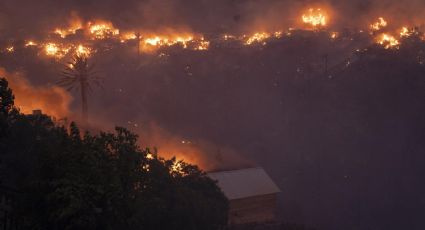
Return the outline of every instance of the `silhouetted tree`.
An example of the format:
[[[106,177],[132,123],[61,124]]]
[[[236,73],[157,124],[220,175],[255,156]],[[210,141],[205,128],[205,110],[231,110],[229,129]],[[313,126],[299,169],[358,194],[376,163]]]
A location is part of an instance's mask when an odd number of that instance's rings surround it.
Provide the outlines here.
[[[9,125],[7,134],[0,139],[1,143],[6,143],[1,150],[6,163],[1,175],[6,178],[5,182],[9,187],[16,188],[21,194],[13,204],[14,215],[21,217],[22,228],[54,230],[59,229],[199,229],[215,230],[224,227],[227,222],[228,201],[214,181],[210,179],[196,166],[173,160],[164,160],[148,149],[141,149],[138,145],[138,136],[123,128],[116,128],[114,132],[103,132],[97,135],[87,133],[83,134],[73,122],[68,129],[56,126],[47,115],[26,115],[18,114]],[[12,92],[6,87],[2,87],[0,94],[12,99],[2,105],[1,111],[8,111],[13,102]]]
[[[75,55],[69,63],[65,67],[65,69],[62,73],[63,78],[58,81],[58,85],[65,87],[69,91],[75,88],[79,88],[81,95],[81,100],[82,112],[81,116],[84,123],[88,123],[88,94],[92,89],[93,84],[100,86],[100,77],[96,75],[96,73],[94,70],[94,65],[90,64],[86,55]]]

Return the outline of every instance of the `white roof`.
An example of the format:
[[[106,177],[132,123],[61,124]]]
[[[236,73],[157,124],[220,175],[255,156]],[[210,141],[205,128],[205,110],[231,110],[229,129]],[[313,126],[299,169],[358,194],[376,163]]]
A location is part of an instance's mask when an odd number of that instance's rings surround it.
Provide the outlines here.
[[[280,192],[279,188],[277,186],[262,168],[259,167],[255,168],[251,168],[239,170],[227,171],[216,172],[208,173],[208,176],[214,180],[218,181],[218,185],[222,190],[226,196],[229,200],[238,199],[262,195],[272,194]]]

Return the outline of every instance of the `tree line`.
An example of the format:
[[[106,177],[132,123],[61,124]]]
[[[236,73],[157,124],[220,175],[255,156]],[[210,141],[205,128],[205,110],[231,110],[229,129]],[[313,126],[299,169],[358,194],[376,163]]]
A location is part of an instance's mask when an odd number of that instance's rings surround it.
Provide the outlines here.
[[[148,148],[138,147],[138,136],[124,128],[117,127],[114,132],[100,132],[99,134],[83,133],[74,122],[69,127],[57,126],[48,115],[40,114],[27,115],[20,113],[14,103],[14,97],[6,79],[0,77],[0,185],[16,191],[11,203],[11,213],[17,218],[19,229],[41,229],[45,230],[68,229],[208,229],[214,230],[224,228],[227,223],[228,201],[216,183],[196,166],[174,159],[163,159]]]

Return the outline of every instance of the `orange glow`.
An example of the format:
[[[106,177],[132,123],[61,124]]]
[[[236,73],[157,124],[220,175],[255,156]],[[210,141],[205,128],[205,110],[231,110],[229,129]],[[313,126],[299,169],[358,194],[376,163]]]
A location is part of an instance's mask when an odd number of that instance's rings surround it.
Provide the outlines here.
[[[208,50],[209,48],[210,42],[205,40],[203,39],[205,38],[202,38],[199,43],[197,47],[195,47],[195,50]]]
[[[187,48],[189,43],[193,41],[194,40],[193,36],[189,35],[185,36],[180,35],[176,36],[160,36],[156,36],[148,37],[142,40],[141,43],[142,47],[141,47],[143,51],[151,51],[159,48],[165,46],[172,46],[178,44],[182,45],[184,47],[182,48]],[[206,45],[206,43],[203,44]]]
[[[327,24],[327,17],[326,15],[320,8],[316,9],[310,8],[308,11],[308,13],[302,15],[302,21],[306,24],[308,24],[314,27],[322,26],[326,26]]]
[[[378,37],[378,44],[382,45],[385,49],[396,48],[399,46],[400,42],[393,36],[389,34],[383,34]]]
[[[91,54],[92,50],[88,47],[86,47],[80,44],[80,45],[77,46],[76,51],[75,51],[77,55],[82,56],[84,56],[89,57]]]
[[[36,43],[32,41],[28,41],[25,45],[25,47],[33,46],[37,46],[37,43]]]
[[[174,163],[171,167],[171,171],[175,173],[182,173],[183,169],[183,167],[182,162],[176,160],[176,162],[174,162]]]
[[[82,22],[81,21],[78,17],[74,17],[69,23],[69,27],[64,29],[62,28],[56,28],[54,31],[54,33],[59,35],[62,38],[66,38],[68,35],[75,34],[77,30],[79,30],[83,28]]]
[[[382,17],[379,17],[377,22],[374,23],[370,25],[371,30],[376,31],[382,30],[381,29],[386,27],[388,24],[386,20]]]
[[[278,32],[274,32],[273,34],[275,38],[281,38],[283,36],[283,32],[281,31],[276,31]]]
[[[235,40],[236,38],[236,36],[232,35],[225,34],[224,36],[223,34],[223,39],[227,41],[228,40]]]
[[[402,27],[402,29],[400,31],[400,37],[408,37],[413,33],[406,27]]]
[[[121,34],[120,35],[120,41],[123,43],[130,40],[134,40],[138,38],[137,34],[134,32],[126,32]]]
[[[146,158],[150,160],[154,159],[154,158],[153,154],[149,153],[146,155]]]
[[[15,50],[14,46],[10,46],[6,48],[6,51],[10,53],[13,53]]]
[[[50,43],[45,46],[46,55],[50,56],[54,56],[59,52],[59,48],[56,44],[52,43]]]
[[[55,43],[48,43],[44,45],[45,54],[48,56],[57,58],[61,58],[67,54],[68,54],[71,48],[67,47],[64,47],[59,45]]]
[[[263,32],[259,33],[256,33],[249,37],[248,38],[245,42],[246,45],[250,45],[254,43],[255,43],[259,42],[257,43],[263,42],[267,39],[270,38],[271,35],[268,33]]]
[[[15,105],[19,108],[22,113],[27,114],[31,114],[33,110],[41,110],[45,113],[51,116],[58,118],[62,118],[66,117],[70,115],[69,107],[72,100],[72,96],[65,90],[59,87],[53,86],[33,86],[23,75],[15,73],[16,74],[11,74],[7,72],[0,68],[0,75],[5,77],[9,82],[15,96]]]
[[[111,22],[101,22],[95,23],[89,22],[88,25],[90,34],[92,35],[94,39],[104,39],[113,36],[119,35],[119,29],[114,28],[114,27]]]

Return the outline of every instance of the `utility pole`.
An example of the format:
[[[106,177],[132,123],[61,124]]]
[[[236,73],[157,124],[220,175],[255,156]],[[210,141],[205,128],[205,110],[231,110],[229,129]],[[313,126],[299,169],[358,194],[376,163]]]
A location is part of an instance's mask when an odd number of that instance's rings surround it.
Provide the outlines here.
[[[137,54],[138,58],[140,55],[140,51],[141,45],[140,47],[141,40],[141,36],[140,32],[138,32],[136,33],[137,41]]]

